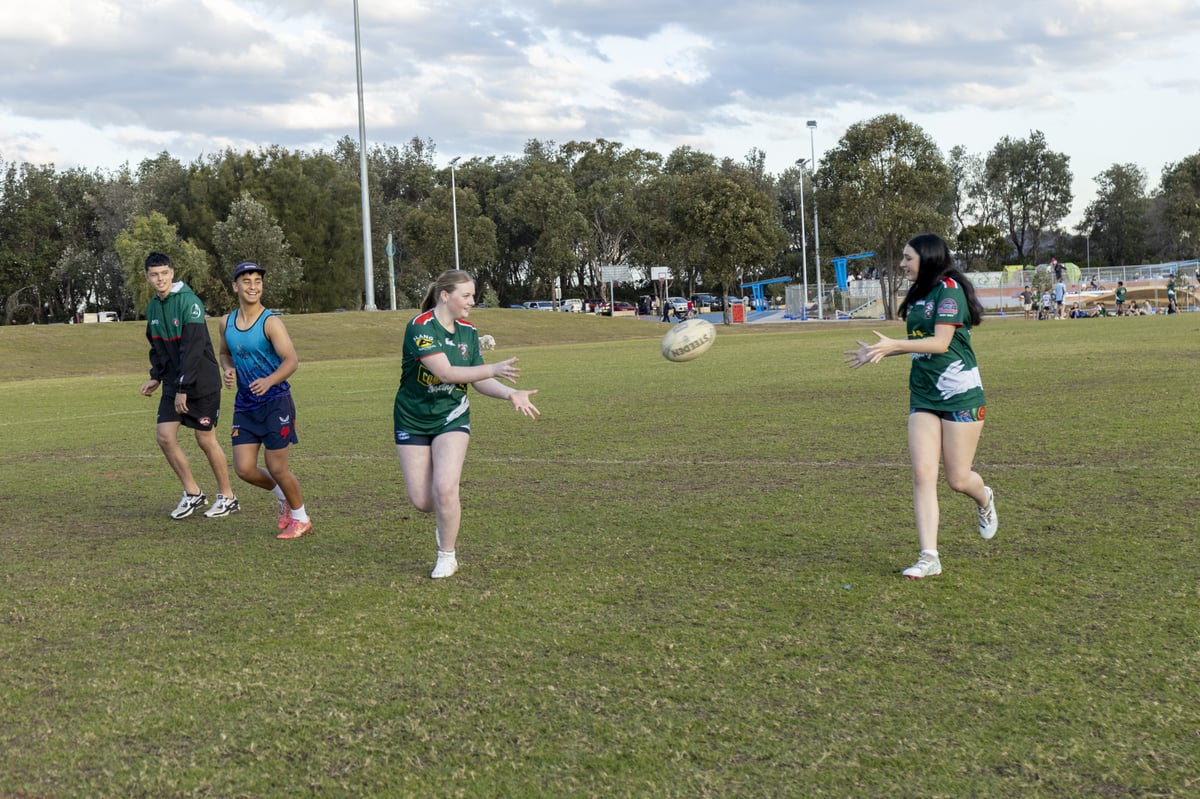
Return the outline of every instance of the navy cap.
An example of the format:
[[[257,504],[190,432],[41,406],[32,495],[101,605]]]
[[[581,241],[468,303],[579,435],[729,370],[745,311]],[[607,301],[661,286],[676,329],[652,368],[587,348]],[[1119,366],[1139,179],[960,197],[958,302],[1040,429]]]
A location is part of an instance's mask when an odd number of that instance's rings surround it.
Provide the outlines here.
[[[261,274],[265,274],[265,268],[251,261],[245,261],[236,265],[232,274],[232,278],[235,282],[242,274],[255,272]]]

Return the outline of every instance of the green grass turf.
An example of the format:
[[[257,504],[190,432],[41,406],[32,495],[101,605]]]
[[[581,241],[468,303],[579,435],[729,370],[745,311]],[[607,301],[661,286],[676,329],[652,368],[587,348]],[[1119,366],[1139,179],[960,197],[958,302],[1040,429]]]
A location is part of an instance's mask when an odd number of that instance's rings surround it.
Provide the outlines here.
[[[303,362],[294,380],[302,441],[291,457],[316,525],[312,538],[278,543],[268,496],[236,481],[244,511],[224,520],[167,520],[180,489],[153,441],[154,400],[139,396],[147,349],[139,323],[0,330],[0,797],[588,796],[601,797],[1135,797],[1200,795],[1200,627],[1196,524],[1197,315],[1049,322],[991,319],[974,334],[990,411],[976,466],[996,491],[1001,530],[991,543],[977,537],[973,503],[942,488],[942,577],[913,582],[898,575],[916,557],[905,434],[907,364],[900,358],[851,372],[840,352],[887,323],[721,327],[713,350],[690,364],[667,364],[658,353],[659,323],[492,309],[472,316],[500,345],[487,359],[518,356],[543,417],[528,421],[506,404],[475,395],[458,576],[432,582],[433,523],[407,506],[390,433],[404,312],[286,317]],[[203,487],[216,490],[193,441],[184,442]]]

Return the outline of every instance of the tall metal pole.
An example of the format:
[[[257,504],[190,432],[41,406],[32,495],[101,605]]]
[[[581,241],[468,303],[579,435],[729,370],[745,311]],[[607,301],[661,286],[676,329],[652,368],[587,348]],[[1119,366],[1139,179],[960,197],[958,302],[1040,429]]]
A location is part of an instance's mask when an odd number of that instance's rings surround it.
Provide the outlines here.
[[[817,126],[816,120],[808,120],[807,125],[810,131],[810,146],[812,159],[810,163],[810,172],[814,177],[814,197],[812,202],[814,210],[814,248],[817,288],[818,319],[823,321],[823,293],[821,271],[821,262],[819,252],[819,218],[815,185],[815,169],[816,165],[815,152],[815,141],[814,132]]]
[[[353,6],[354,18],[359,128],[360,144],[360,172],[365,293],[364,310],[372,311],[376,310],[374,299],[373,266],[367,161],[361,49],[358,0],[354,0]]]
[[[452,213],[454,244],[455,268],[456,270],[460,269],[458,228],[457,219],[456,193],[455,176],[455,167],[460,157],[456,157],[450,161],[452,184],[451,188],[452,192]]]
[[[799,181],[800,185],[800,214],[802,239],[803,299],[801,314],[801,319],[807,321],[808,292],[807,263],[806,224],[804,202],[804,167],[806,159],[801,158],[796,160],[796,164],[800,169]]]

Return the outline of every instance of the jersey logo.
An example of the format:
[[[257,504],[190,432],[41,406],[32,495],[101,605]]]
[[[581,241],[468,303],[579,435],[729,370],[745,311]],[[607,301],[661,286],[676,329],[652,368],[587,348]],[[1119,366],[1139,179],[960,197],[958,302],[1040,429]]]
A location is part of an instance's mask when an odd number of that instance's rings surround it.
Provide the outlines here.
[[[924,315],[926,319],[932,318],[935,309],[932,303],[924,303]]]
[[[415,337],[414,342],[418,349],[425,349],[432,346],[434,342],[432,336],[425,334],[419,334]]]
[[[938,307],[938,311],[939,315],[956,315],[958,311],[957,302],[952,298],[947,297],[942,300]]]
[[[193,304],[189,313],[190,317],[193,319],[198,319],[202,317],[199,305]]]

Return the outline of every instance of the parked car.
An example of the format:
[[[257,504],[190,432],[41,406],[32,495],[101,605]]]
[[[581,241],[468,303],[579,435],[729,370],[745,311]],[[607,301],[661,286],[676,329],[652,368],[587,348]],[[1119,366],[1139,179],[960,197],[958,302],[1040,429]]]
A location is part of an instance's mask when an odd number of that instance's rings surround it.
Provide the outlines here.
[[[631,312],[635,314],[637,313],[637,309],[634,304],[626,301],[615,301],[612,305],[612,310],[605,309],[602,314],[612,316],[614,312],[618,313]]]
[[[588,313],[598,313],[605,309],[605,304],[603,300],[599,298],[588,298],[585,303],[585,311]]]
[[[697,294],[691,296],[690,299],[696,309],[707,307],[714,312],[724,311],[724,303],[721,298],[711,294]]]
[[[682,297],[668,297],[667,302],[671,304],[676,314],[686,314],[693,309],[692,303],[687,299]]]
[[[561,300],[559,311],[568,312],[582,313],[584,309],[584,303],[583,299],[574,298],[570,299]]]
[[[552,301],[528,301],[524,303],[524,307],[531,310],[553,311],[554,307]]]

